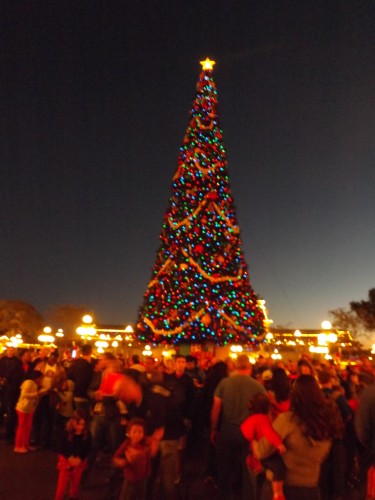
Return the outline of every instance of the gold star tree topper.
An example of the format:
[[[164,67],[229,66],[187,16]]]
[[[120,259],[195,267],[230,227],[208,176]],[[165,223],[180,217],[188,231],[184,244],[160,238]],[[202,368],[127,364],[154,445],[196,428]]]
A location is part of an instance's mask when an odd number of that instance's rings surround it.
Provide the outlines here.
[[[217,63],[215,61],[211,60],[207,57],[206,60],[202,61],[200,61],[201,66],[202,64],[202,69],[205,70],[213,70],[213,66]]]

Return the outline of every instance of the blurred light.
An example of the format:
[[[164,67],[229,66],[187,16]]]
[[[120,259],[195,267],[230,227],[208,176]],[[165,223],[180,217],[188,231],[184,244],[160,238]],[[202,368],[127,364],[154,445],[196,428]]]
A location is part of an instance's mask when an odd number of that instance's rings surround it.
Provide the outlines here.
[[[309,349],[309,351],[313,353],[324,354],[328,354],[329,350],[328,351],[328,347],[324,346],[310,346]]]
[[[230,347],[230,351],[235,352],[233,353],[238,353],[243,352],[243,347],[240,345],[233,345]]]
[[[323,333],[319,333],[321,334],[318,334],[317,338],[318,340],[318,344],[322,346],[326,345],[327,339],[327,335]]]
[[[131,325],[127,325],[129,326],[126,326],[125,331],[127,333],[133,333],[134,331]]]
[[[93,321],[93,317],[89,314],[87,314],[82,317],[82,322],[86,324],[91,324]]]
[[[50,334],[52,332],[52,328],[48,326],[46,326],[43,328],[43,332],[46,334]]]
[[[300,330],[296,330],[294,333],[294,336],[296,337],[300,337],[302,336],[302,332],[301,334]]]
[[[16,347],[23,342],[22,338],[16,337],[18,336],[14,336],[10,338],[11,343]]]
[[[95,346],[96,346],[100,348],[108,348],[109,345],[108,342],[104,341],[97,341],[95,342]]]
[[[119,344],[118,345],[118,340],[117,342],[116,340],[112,342],[112,347],[113,347],[117,348]]]
[[[321,328],[324,330],[330,330],[332,327],[332,325],[330,321],[326,320],[324,320],[321,324]]]
[[[38,339],[41,342],[50,343],[54,342],[55,338],[51,335],[40,335],[39,334]]]
[[[336,334],[332,333],[331,333],[327,335],[327,338],[328,342],[333,343],[337,342],[338,337],[337,336]]]

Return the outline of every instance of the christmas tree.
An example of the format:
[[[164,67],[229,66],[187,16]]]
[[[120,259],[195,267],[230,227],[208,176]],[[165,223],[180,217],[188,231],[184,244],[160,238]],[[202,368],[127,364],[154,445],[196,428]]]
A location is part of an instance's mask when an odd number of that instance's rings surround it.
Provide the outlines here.
[[[254,344],[264,331],[264,314],[250,283],[247,267],[241,247],[240,232],[229,184],[226,156],[222,133],[218,123],[217,102],[217,91],[212,76],[214,62],[207,59],[202,63],[202,68],[196,88],[197,92],[190,115],[190,121],[179,154],[177,168],[173,178],[172,192],[162,228],[161,241],[152,275],[139,311],[136,333],[138,340],[155,343],[175,344],[185,342],[198,344],[212,342],[218,345],[235,344]]]

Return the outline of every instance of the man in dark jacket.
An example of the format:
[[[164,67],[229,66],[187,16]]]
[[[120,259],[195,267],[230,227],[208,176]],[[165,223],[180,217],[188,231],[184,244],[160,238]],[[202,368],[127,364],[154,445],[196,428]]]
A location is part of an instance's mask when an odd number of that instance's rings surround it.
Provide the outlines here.
[[[5,356],[0,359],[0,378],[2,385],[2,404],[3,404],[6,416],[6,439],[11,443],[13,443],[17,424],[17,416],[15,408],[20,392],[20,386],[24,378],[24,373],[20,359],[16,355],[16,349],[13,347],[8,347]]]
[[[92,347],[88,344],[84,344],[81,349],[81,357],[75,359],[68,373],[68,377],[74,382],[74,391],[73,393],[75,409],[85,411],[87,416],[89,414],[89,409],[90,405],[89,398],[87,393],[93,377],[93,373],[94,369],[92,361]]]

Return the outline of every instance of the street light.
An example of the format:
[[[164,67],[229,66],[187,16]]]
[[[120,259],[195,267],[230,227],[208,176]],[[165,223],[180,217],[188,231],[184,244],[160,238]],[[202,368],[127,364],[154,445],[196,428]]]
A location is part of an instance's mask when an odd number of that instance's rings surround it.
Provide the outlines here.
[[[88,314],[87,314],[82,317],[82,321],[83,325],[79,326],[76,330],[77,335],[78,333],[82,338],[86,337],[88,338],[97,336],[96,335],[96,329],[94,324],[93,323],[93,319],[92,315]]]
[[[47,343],[51,344],[53,343],[55,339],[54,336],[46,334],[42,334],[38,336],[38,340],[43,343],[47,344]]]
[[[89,314],[87,314],[82,317],[82,322],[85,324],[91,324],[93,321],[93,317]]]

